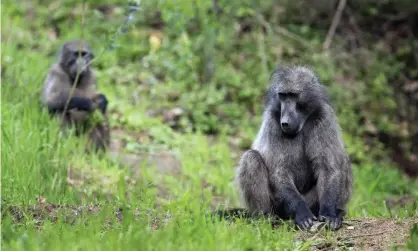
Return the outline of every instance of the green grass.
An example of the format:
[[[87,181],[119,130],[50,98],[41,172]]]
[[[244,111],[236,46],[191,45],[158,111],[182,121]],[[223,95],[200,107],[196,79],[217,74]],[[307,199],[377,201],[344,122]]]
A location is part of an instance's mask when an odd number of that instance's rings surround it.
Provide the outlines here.
[[[51,120],[46,112],[40,108],[39,94],[47,69],[56,56],[48,56],[64,40],[85,35],[100,52],[108,36],[123,22],[123,16],[117,15],[114,20],[89,12],[86,18],[92,22],[82,30],[79,26],[80,12],[75,12],[77,22],[63,21],[60,25],[62,36],[58,41],[47,41],[52,27],[42,24],[47,21],[48,5],[39,5],[34,10],[36,18],[25,16],[26,7],[5,0],[2,9],[2,30],[1,57],[2,67],[1,114],[2,210],[19,205],[25,213],[19,221],[2,211],[2,248],[6,250],[250,250],[309,250],[311,243],[296,241],[292,223],[288,222],[274,230],[266,221],[230,223],[206,218],[207,212],[216,207],[234,207],[239,205],[238,196],[233,180],[238,157],[229,142],[236,137],[233,126],[242,126],[243,141],[253,138],[260,122],[259,115],[248,120],[250,112],[242,113],[235,109],[250,101],[244,92],[235,97],[238,101],[222,106],[227,114],[212,117],[206,112],[219,113],[216,103],[223,101],[216,95],[223,92],[213,88],[204,93],[192,94],[199,80],[192,76],[177,83],[194,63],[197,56],[187,49],[187,35],[180,37],[175,49],[165,43],[161,52],[150,53],[146,32],[150,27],[138,25],[119,38],[120,48],[104,53],[98,61],[99,88],[109,97],[112,127],[125,131],[128,145],[124,150],[134,153],[166,150],[179,157],[182,167],[175,175],[163,174],[151,165],[140,165],[140,176],[134,176],[135,170],[121,166],[109,157],[84,156],[82,139],[73,137],[65,139],[58,134],[58,122]],[[383,201],[409,195],[418,198],[418,182],[406,178],[388,163],[368,160],[354,166],[355,186],[353,198],[349,204],[348,217],[392,217],[400,220],[418,216],[417,203],[390,208]],[[179,104],[198,104],[195,110],[204,109],[195,115],[195,122],[208,126],[193,128],[185,126],[177,132],[165,124],[160,119],[147,116],[146,112],[152,108],[173,107],[167,96],[173,94],[180,95]],[[97,215],[85,214],[72,218],[65,213],[55,218],[51,216],[41,220],[26,210],[27,206],[39,204],[37,199],[40,195],[49,203],[60,205],[99,205],[102,209]],[[167,77],[152,85],[162,64],[175,62],[180,53],[188,58],[177,63],[177,72],[167,72]],[[216,76],[221,80],[226,79],[239,83],[249,65],[243,65],[235,77],[227,70]],[[69,168],[80,175],[84,183],[79,186],[70,185],[67,178]],[[215,143],[202,131],[215,126],[217,133]],[[138,62],[140,57],[147,57],[155,68],[151,70]],[[123,220],[119,223],[114,211],[123,207]],[[71,9],[66,4],[57,15],[67,16]],[[263,72],[258,81],[267,79],[269,73]],[[260,104],[247,109],[260,112]],[[242,41],[243,46],[249,46],[250,41]],[[361,151],[353,142],[352,149]],[[247,52],[253,51],[252,47],[245,47]],[[136,136],[146,134],[145,140]],[[186,119],[185,125],[192,122]],[[86,33],[90,30],[96,34]],[[134,216],[136,210],[140,213]]]

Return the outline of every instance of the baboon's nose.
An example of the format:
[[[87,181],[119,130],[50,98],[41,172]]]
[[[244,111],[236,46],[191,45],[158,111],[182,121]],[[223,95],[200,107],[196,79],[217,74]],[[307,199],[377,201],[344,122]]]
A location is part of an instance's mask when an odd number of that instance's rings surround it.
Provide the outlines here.
[[[289,124],[286,122],[281,122],[281,126],[283,130],[285,130],[289,129]]]

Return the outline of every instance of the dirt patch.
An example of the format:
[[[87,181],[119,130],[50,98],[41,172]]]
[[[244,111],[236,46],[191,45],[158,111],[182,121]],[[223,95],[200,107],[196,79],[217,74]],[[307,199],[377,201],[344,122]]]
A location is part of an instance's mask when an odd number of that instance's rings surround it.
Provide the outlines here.
[[[378,218],[354,218],[346,220],[343,226],[339,231],[332,233],[324,229],[317,232],[298,232],[297,237],[299,240],[312,242],[311,243],[312,250],[343,250],[349,248],[354,248],[351,250],[387,250],[395,246],[399,247],[404,246],[409,237],[410,230],[414,224],[418,224],[418,219],[414,218],[404,219]]]
[[[139,175],[140,167],[144,165],[147,166],[154,166],[157,170],[163,174],[177,175],[180,171],[181,167],[181,160],[172,153],[168,151],[149,152],[139,153],[127,153],[123,151],[124,145],[123,140],[121,140],[126,133],[120,130],[112,130],[112,138],[109,153],[112,159],[119,162],[124,165],[130,167],[134,172],[135,176]]]
[[[2,205],[2,220],[7,216],[11,216],[14,223],[18,224],[19,223],[23,222],[25,218],[31,220],[33,220],[39,225],[48,218],[53,222],[56,222],[59,218],[63,221],[67,223],[73,223],[76,218],[80,218],[82,215],[89,214],[96,214],[101,211],[101,207],[96,205],[83,206],[71,205],[57,205],[49,203],[41,203],[37,205],[25,206],[17,206],[13,205],[7,206]]]
[[[126,153],[114,152],[110,152],[112,159],[119,161],[123,164],[130,167],[135,171],[135,175],[139,175],[141,165],[149,166],[148,165],[156,167],[159,172],[163,174],[168,174],[175,175],[180,172],[181,164],[180,160],[172,154],[168,152],[146,153],[138,153],[134,154]]]
[[[37,228],[41,228],[45,220],[49,220],[55,224],[58,220],[67,224],[73,224],[78,220],[88,221],[87,215],[94,216],[98,216],[102,213],[105,213],[104,217],[105,223],[110,224],[122,223],[124,218],[127,217],[135,219],[141,216],[149,217],[152,221],[152,227],[166,225],[171,217],[171,215],[166,213],[162,214],[159,214],[152,210],[141,210],[137,208],[126,208],[110,205],[106,206],[100,205],[60,205],[44,202],[34,205],[27,206],[9,205],[2,205],[1,210],[1,217],[2,221],[6,216],[9,216],[14,224],[20,224],[29,221],[34,221]]]

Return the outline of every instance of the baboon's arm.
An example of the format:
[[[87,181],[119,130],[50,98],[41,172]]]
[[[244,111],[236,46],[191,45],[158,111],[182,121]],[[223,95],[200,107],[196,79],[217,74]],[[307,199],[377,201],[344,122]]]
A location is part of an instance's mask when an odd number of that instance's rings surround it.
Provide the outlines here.
[[[82,90],[75,88],[73,93],[70,98],[72,87],[67,78],[67,77],[60,72],[56,70],[52,69],[48,75],[44,98],[45,98],[45,102],[51,112],[63,112],[68,99],[69,100],[68,109],[72,109],[75,108],[79,110],[86,111],[91,111],[95,109],[92,99],[97,94],[86,90]]]
[[[312,226],[313,222],[316,218],[311,211],[308,205],[303,198],[303,197],[299,192],[293,182],[293,178],[289,177],[289,175],[284,172],[278,172],[280,173],[271,176],[272,182],[274,186],[276,191],[274,195],[273,195],[280,208],[283,210],[285,215],[289,215],[293,217],[296,224],[302,229],[306,229]]]
[[[345,181],[347,173],[343,170],[346,167],[345,158],[346,157],[342,142],[340,140],[339,132],[337,126],[331,122],[324,122],[317,125],[311,133],[311,138],[308,140],[307,149],[308,156],[314,168],[315,175],[317,179],[317,189],[319,201],[319,216],[320,220],[327,221],[332,229],[338,229],[341,225],[341,214],[340,201],[344,197],[344,193],[347,193]]]
[[[340,227],[342,220],[340,216],[339,201],[342,190],[344,186],[342,180],[343,180],[342,173],[337,170],[332,170],[332,168],[329,168],[329,163],[325,163],[321,163],[322,167],[318,173],[318,178],[317,185],[319,201],[320,208],[319,209],[319,217],[321,221],[327,221],[330,225],[331,228],[336,229]]]

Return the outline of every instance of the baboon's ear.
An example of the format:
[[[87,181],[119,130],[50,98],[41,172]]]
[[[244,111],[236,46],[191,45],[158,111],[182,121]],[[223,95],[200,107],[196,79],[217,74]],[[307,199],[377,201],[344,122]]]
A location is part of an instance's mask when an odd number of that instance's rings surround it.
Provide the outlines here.
[[[65,58],[65,54],[67,53],[68,49],[68,43],[65,43],[60,46],[59,50],[57,50],[57,54],[58,62],[62,62]]]

